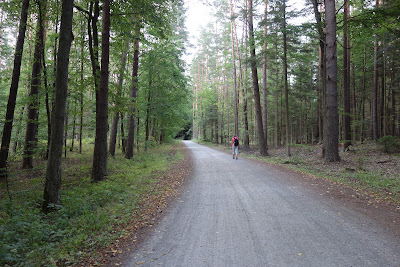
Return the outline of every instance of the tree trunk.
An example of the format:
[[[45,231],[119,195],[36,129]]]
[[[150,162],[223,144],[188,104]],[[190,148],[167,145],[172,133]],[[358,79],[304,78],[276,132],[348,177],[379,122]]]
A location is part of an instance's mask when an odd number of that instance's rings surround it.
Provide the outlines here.
[[[287,62],[287,48],[286,17],[286,0],[283,0],[283,47],[284,53],[283,62],[284,80],[285,102],[285,112],[286,134],[286,138],[287,156],[289,157],[291,156],[290,145],[290,130],[289,109],[289,95],[288,80],[287,67],[288,69]]]
[[[327,46],[326,50],[327,70],[326,91],[327,89],[326,110],[326,135],[325,146],[326,150],[325,159],[328,162],[335,162],[340,160],[338,149],[339,122],[338,118],[337,95],[337,66],[336,43],[336,17],[335,0],[326,0],[326,40]]]
[[[84,36],[84,24],[82,21],[82,29],[81,34],[82,32],[81,41],[81,60],[80,79],[81,82],[80,87],[80,116],[79,135],[79,154],[82,154],[82,146],[83,128],[83,116],[84,108],[83,104],[84,104],[83,100],[84,84],[84,58],[85,60],[84,53],[84,45],[85,41]]]
[[[247,67],[243,68],[242,59],[242,55],[239,48],[239,44],[237,34],[235,20],[234,23],[234,27],[236,43],[236,47],[238,55],[239,61],[239,77],[240,83],[239,83],[242,90],[243,106],[243,114],[244,134],[244,138],[243,147],[249,147],[249,134],[248,113],[247,88],[246,83],[247,71]],[[243,23],[244,31],[243,29],[242,40],[242,45],[246,36],[247,38],[247,28],[246,23]],[[247,56],[247,43],[246,41],[246,46],[245,53]],[[243,74],[244,71],[244,76]]]
[[[322,105],[323,85],[325,81],[325,80],[322,74],[323,73],[322,69],[323,65],[322,63],[324,58],[322,52],[321,42],[320,41],[319,52],[319,68],[318,74],[319,72],[318,79],[318,131],[319,143],[322,143],[323,139],[323,118],[322,113],[323,115]],[[324,45],[325,44],[322,44],[323,47]]]
[[[147,98],[147,108],[146,112],[145,131],[145,151],[147,151],[149,139],[149,133],[150,115],[150,108],[151,102],[150,104],[151,98],[152,79],[152,71],[153,70],[149,71],[149,86]]]
[[[132,79],[132,83],[130,92],[130,96],[132,105],[131,110],[129,117],[129,127],[127,139],[125,158],[130,160],[133,156],[134,146],[135,123],[135,107],[137,91],[138,76],[139,58],[139,39],[137,38],[134,42],[134,57],[133,62]],[[138,36],[140,32],[139,25],[137,25],[138,29],[135,34]],[[138,19],[136,23],[139,23]]]
[[[97,0],[94,3],[94,13],[92,16],[93,6],[93,0],[90,4],[90,9],[88,19],[88,37],[89,49],[91,61],[93,78],[94,78],[94,82],[96,94],[99,92],[99,78],[100,72],[99,59],[98,50],[99,52],[98,39],[98,32],[97,23],[99,15],[99,1]]]
[[[278,87],[279,83],[278,82],[279,72],[278,51],[278,32],[276,32],[276,35],[274,40],[275,58],[275,142],[276,148],[279,148],[281,144],[280,140],[280,136],[279,125],[280,127],[279,120],[279,115],[281,114],[279,111],[279,91]]]
[[[268,155],[267,151],[267,147],[265,142],[264,135],[262,120],[261,107],[260,102],[259,85],[258,80],[257,67],[255,47],[255,43],[253,25],[253,15],[252,0],[248,0],[248,18],[249,28],[250,50],[250,59],[252,72],[252,76],[254,95],[254,101],[256,117],[258,132],[258,136],[260,151],[261,156],[266,156]]]
[[[74,148],[75,135],[76,133],[75,134],[76,126],[76,101],[75,99],[74,108],[73,120],[72,129],[72,134],[71,143],[70,152],[72,152]]]
[[[268,126],[267,121],[268,123],[267,116],[267,25],[268,5],[268,0],[265,0],[264,19],[264,34],[263,39],[264,37],[263,56],[263,122],[264,138],[266,143],[267,149],[268,147]]]
[[[68,130],[68,126],[69,122],[68,124],[69,112],[69,102],[67,101],[65,121],[64,134],[64,156],[66,159],[67,155],[67,144]],[[67,99],[69,93],[67,91]]]
[[[60,205],[61,173],[61,160],[63,143],[63,130],[66,104],[67,100],[68,80],[68,71],[70,50],[73,37],[72,32],[73,4],[74,0],[64,0],[62,7],[62,14],[60,31],[58,57],[56,77],[55,108],[53,113],[52,122],[51,142],[50,145],[49,158],[47,166],[46,178],[44,194],[42,206],[43,211],[47,211],[52,208],[48,205]]]
[[[234,126],[234,132],[238,137],[239,135],[238,130],[239,132],[238,125],[238,95],[237,84],[236,63],[235,55],[234,36],[234,14],[232,0],[230,0],[231,23],[231,36],[232,56],[232,65],[233,71],[234,91],[234,100],[235,102],[234,109],[235,107],[234,114],[235,121]]]
[[[381,84],[381,88],[380,93],[381,91],[380,108],[380,112],[379,121],[380,119],[379,135],[380,137],[386,135],[386,124],[387,126],[386,119],[386,91],[386,60],[385,51],[382,51],[382,66]],[[382,47],[385,47],[385,41],[382,41]]]
[[[53,96],[50,100],[49,95],[49,90],[46,90],[46,98],[45,98],[48,123],[48,140],[46,152],[46,158],[48,159],[49,155],[50,145],[51,134],[51,130],[52,124],[51,126],[52,115],[51,113],[54,109],[54,97],[56,84],[55,79],[56,79],[57,63],[57,45],[58,39],[57,35],[54,39],[53,50],[53,77],[54,75],[52,90]],[[59,18],[58,14],[59,8],[59,1],[57,1],[56,4],[56,14],[55,29],[55,33],[58,34],[58,30]],[[45,60],[43,57],[43,61],[45,62]],[[43,51],[43,55],[44,57],[44,53]],[[43,49],[45,48],[44,46]]]
[[[371,100],[371,110],[372,132],[372,136],[373,140],[377,140],[379,138],[379,134],[378,113],[378,36],[375,36],[374,47],[374,66],[372,91]],[[379,5],[379,0],[376,0],[376,7],[380,6]]]
[[[350,49],[348,36],[347,35],[348,30],[349,8],[349,0],[345,0],[344,5],[344,18],[343,41],[343,78],[344,76],[343,85],[343,98],[344,102],[343,111],[344,111],[343,118],[343,137],[344,141],[343,150],[346,151],[351,144],[351,121],[350,94],[350,54],[349,49]]]
[[[97,182],[103,180],[107,175],[107,142],[108,120],[108,98],[109,76],[109,51],[110,41],[109,43],[110,35],[110,0],[103,0],[102,11],[103,18],[102,19],[102,53],[101,62],[100,85],[100,89],[96,98],[96,133],[93,160],[93,166],[91,178],[92,182]]]
[[[34,61],[32,69],[32,74],[31,87],[29,95],[29,102],[27,112],[27,119],[25,141],[22,168],[33,168],[33,156],[37,141],[38,116],[39,104],[39,90],[41,85],[41,81],[42,61],[43,57],[42,52],[43,52],[45,29],[44,25],[46,10],[46,1],[37,1],[39,13],[37,23],[37,29],[35,41],[34,57]]]
[[[356,64],[352,63],[350,68],[351,76],[350,74],[351,79],[352,89],[352,118],[353,122],[352,129],[352,143],[355,144],[357,139],[357,127],[355,122],[357,122],[357,103],[356,84],[355,67],[354,65]]]
[[[109,154],[114,157],[115,155],[116,141],[119,118],[119,113],[120,104],[118,99],[115,103],[116,110],[115,115],[113,119],[111,131],[110,136],[109,150]],[[122,90],[126,65],[126,63],[129,47],[129,42],[127,42],[123,52],[122,53],[121,63],[121,67],[118,80],[117,99],[122,96]]]
[[[42,56],[43,54],[42,62],[43,60],[43,71],[45,90],[46,94],[45,98],[45,102],[47,119],[47,131],[48,135],[47,142],[48,140],[47,146],[45,159],[48,159],[49,148],[50,146],[51,126],[51,110],[50,106],[49,89],[47,81],[47,68],[45,60],[45,50],[43,46]]]
[[[396,116],[397,118],[396,109],[396,90],[393,88],[391,88],[391,110],[390,129],[390,134],[393,136],[397,135],[396,134]],[[392,63],[392,71],[391,76],[392,74],[392,79],[393,81],[395,76],[396,78],[396,66],[393,60]]]
[[[124,122],[124,115],[125,114],[121,113],[121,137],[122,147],[121,145],[122,149],[121,150],[124,155],[126,152],[126,141],[125,137]]]
[[[326,110],[322,107],[326,106],[324,104],[326,88],[326,35],[323,28],[323,22],[321,16],[322,10],[322,6],[319,6],[320,3],[316,0],[313,0],[312,3],[313,3],[314,13],[317,25],[317,28],[319,36],[319,75],[318,98],[318,123],[319,141],[322,142],[324,138],[324,126],[323,119],[326,115]],[[322,153],[324,158],[325,148],[323,142]]]
[[[20,75],[21,66],[25,36],[27,19],[29,6],[29,0],[23,0],[21,11],[21,15],[20,19],[18,36],[14,56],[14,64],[11,83],[9,96],[7,105],[7,109],[5,119],[3,130],[2,140],[0,154],[0,179],[4,179],[7,175],[7,163],[10,143],[11,139],[11,135],[13,124],[15,107]]]

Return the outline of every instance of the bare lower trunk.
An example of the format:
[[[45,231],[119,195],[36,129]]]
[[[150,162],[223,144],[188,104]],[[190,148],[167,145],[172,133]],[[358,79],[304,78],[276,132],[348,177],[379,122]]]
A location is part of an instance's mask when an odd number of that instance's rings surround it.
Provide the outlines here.
[[[268,146],[268,129],[267,108],[267,24],[268,4],[268,0],[265,0],[264,21],[264,33],[263,60],[263,123],[264,137],[266,144],[267,148]]]
[[[284,67],[283,65],[284,77],[284,81],[285,103],[285,112],[286,134],[286,138],[287,156],[289,157],[291,156],[290,145],[290,130],[289,109],[289,98],[288,77],[287,68],[288,70],[287,61],[287,44],[286,23],[286,5],[285,0],[283,2],[284,7],[283,14],[284,18],[283,25],[283,44],[284,54],[283,61]]]
[[[264,156],[268,155],[267,151],[267,147],[265,142],[264,135],[261,110],[260,98],[257,69],[255,46],[254,34],[253,27],[252,0],[248,0],[248,18],[249,28],[250,48],[252,76],[254,96],[254,101],[256,117],[258,132],[258,136],[260,151],[260,155]]]
[[[45,29],[44,25],[46,9],[46,1],[38,1],[39,18],[37,22],[37,30],[35,42],[34,59],[32,70],[32,74],[31,87],[29,95],[29,101],[27,113],[27,120],[25,140],[23,161],[22,168],[33,168],[33,156],[37,141],[38,116],[39,104],[39,89],[41,85],[41,79],[43,52]]]
[[[119,117],[120,112],[119,111],[120,105],[119,101],[116,101],[115,106],[117,110],[116,111],[113,119],[110,136],[109,150],[109,154],[113,156],[115,155],[116,141],[117,133],[118,129]],[[118,90],[117,94],[119,98],[120,97],[122,93],[122,89],[124,77],[125,67],[126,69],[126,63],[128,51],[129,43],[127,43],[124,50],[122,54],[121,63],[121,67],[118,80]]]
[[[133,62],[132,79],[131,91],[130,95],[132,106],[131,111],[129,117],[129,127],[126,147],[125,158],[130,159],[133,157],[134,145],[135,123],[135,108],[134,106],[136,101],[137,87],[137,83],[138,79],[137,77],[138,73],[139,61],[139,39],[136,39],[134,43],[134,58]]]
[[[234,102],[235,100],[234,106],[235,110],[234,111],[234,117],[235,121],[234,132],[237,136],[238,134],[238,95],[237,84],[236,65],[235,53],[234,38],[234,16],[232,0],[230,0],[231,20],[231,36],[232,56],[232,65],[233,71],[234,91]]]
[[[14,64],[9,96],[8,99],[7,108],[3,131],[1,147],[0,154],[0,180],[6,177],[7,173],[7,163],[13,123],[14,117],[15,107],[20,75],[21,66],[23,50],[25,37],[26,27],[29,5],[29,0],[24,0],[22,4],[21,13],[18,36],[14,56]]]
[[[73,0],[64,0],[63,2],[59,44],[56,83],[55,108],[53,113],[51,139],[49,155],[49,159],[47,165],[46,180],[42,208],[45,212],[51,209],[50,204],[55,205],[60,204],[61,172],[61,164],[64,120],[67,99],[68,81],[68,76],[69,56],[72,40]]]
[[[100,89],[96,98],[96,133],[93,158],[93,165],[91,179],[94,182],[102,180],[107,176],[107,142],[108,120],[108,96],[109,74],[109,61],[110,17],[110,0],[104,0],[102,7],[103,20],[102,23],[102,53],[101,62],[100,85]]]
[[[347,23],[349,16],[349,0],[345,0],[344,7],[344,20],[343,43],[343,78],[344,76],[343,83],[343,101],[344,99],[343,108],[344,113],[343,116],[343,134],[344,144],[343,148],[345,151],[351,143],[351,126],[350,117],[351,119],[350,112],[351,112],[350,105],[350,63],[349,40],[347,35],[348,27]]]
[[[336,43],[336,19],[335,0],[326,0],[326,36],[327,48],[326,52],[327,64],[327,73],[326,88],[327,92],[326,109],[327,107],[326,116],[326,135],[325,146],[326,150],[325,159],[328,162],[333,162],[340,161],[338,150],[338,138],[339,132],[337,98],[337,66]]]

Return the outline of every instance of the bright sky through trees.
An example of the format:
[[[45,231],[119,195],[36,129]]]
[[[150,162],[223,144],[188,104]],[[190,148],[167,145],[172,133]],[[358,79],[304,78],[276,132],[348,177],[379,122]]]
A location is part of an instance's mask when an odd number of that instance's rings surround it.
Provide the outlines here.
[[[187,30],[189,34],[189,40],[191,45],[194,45],[186,48],[189,54],[185,59],[188,65],[190,64],[193,57],[193,53],[196,51],[197,41],[200,35],[201,28],[206,26],[206,25],[211,19],[209,8],[202,1],[192,0],[185,0],[185,6],[187,9],[186,24]]]
[[[187,30],[189,34],[189,40],[191,45],[194,45],[186,48],[189,54],[185,57],[185,61],[190,64],[193,57],[193,53],[195,53],[198,40],[202,28],[204,28],[212,19],[211,13],[211,9],[210,5],[207,0],[185,0],[185,7],[187,8],[186,19],[186,24]],[[292,9],[300,10],[304,8],[305,4],[305,0],[289,0],[288,3],[289,10],[294,10]],[[308,20],[313,19],[311,12],[307,18],[303,17],[299,17],[289,20],[290,23],[298,25]],[[260,15],[263,11],[264,5],[259,5],[258,7]],[[219,0],[222,1],[228,1],[226,0]]]

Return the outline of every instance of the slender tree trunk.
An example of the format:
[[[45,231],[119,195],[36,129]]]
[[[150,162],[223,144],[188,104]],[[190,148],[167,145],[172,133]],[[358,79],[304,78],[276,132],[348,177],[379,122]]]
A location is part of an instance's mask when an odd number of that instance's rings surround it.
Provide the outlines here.
[[[239,48],[239,44],[237,34],[235,20],[234,22],[234,26],[236,43],[236,47],[239,59],[239,73],[240,85],[242,89],[243,105],[243,114],[244,134],[244,138],[243,147],[249,147],[249,133],[248,112],[247,90],[246,80],[247,74],[247,67],[243,68],[242,59],[242,55]],[[243,43],[246,36],[247,38],[247,28],[246,21],[245,19],[243,25],[244,31],[243,29],[242,40],[241,42],[243,46]],[[246,44],[245,51],[245,55],[247,55],[247,41]]]
[[[45,30],[44,25],[46,10],[46,1],[37,1],[39,14],[37,22],[37,29],[35,43],[34,57],[34,61],[32,69],[32,74],[31,87],[29,95],[29,101],[27,113],[27,120],[25,140],[23,161],[22,168],[33,168],[33,156],[37,141],[38,116],[39,104],[39,91],[41,84],[41,79],[42,63],[43,55],[42,55],[44,43]]]
[[[397,135],[396,134],[396,116],[397,118],[396,109],[396,89],[395,91],[393,87],[391,90],[391,110],[390,129],[390,134],[393,136]],[[393,60],[392,62],[392,82],[394,79],[395,76],[396,78],[396,66]]]
[[[328,162],[335,162],[340,160],[338,149],[339,121],[338,117],[337,96],[337,66],[336,43],[336,17],[335,0],[326,0],[326,36],[327,48],[326,52],[327,62],[327,78],[326,82],[327,98],[326,103],[327,107],[326,118],[326,137],[325,144],[326,151],[325,160]]]
[[[275,144],[277,148],[279,148],[281,144],[280,139],[280,134],[281,132],[279,126],[280,126],[279,121],[279,117],[281,113],[279,111],[279,91],[280,91],[278,87],[279,85],[278,81],[279,73],[278,51],[278,32],[276,32],[275,41],[274,39],[275,59]]]
[[[361,111],[361,123],[362,121],[360,128],[360,141],[363,142],[365,137],[365,126],[366,126],[364,122],[365,120],[365,105],[367,92],[366,87],[366,68],[367,60],[366,49],[366,45],[364,45],[363,48],[363,66],[362,85],[362,99],[361,108],[360,113]]]
[[[317,0],[313,0],[314,13],[317,25],[317,28],[319,36],[319,49],[320,53],[319,62],[319,76],[318,99],[318,123],[319,141],[321,142],[323,141],[325,132],[324,133],[325,126],[323,118],[326,117],[326,113],[324,100],[325,100],[326,84],[326,35],[323,28],[323,23],[321,15],[322,11],[322,4]],[[325,157],[325,145],[323,142],[322,153],[322,157]]]
[[[138,109],[137,112],[136,121],[137,119],[136,135],[137,136],[136,141],[136,149],[138,153],[140,150],[139,144],[140,140],[139,141],[140,125],[140,109]]]
[[[267,149],[268,147],[268,135],[267,104],[267,27],[268,7],[268,0],[265,0],[264,19],[264,36],[263,57],[263,122],[264,138],[266,143]]]
[[[372,137],[375,141],[379,138],[379,134],[378,113],[378,36],[375,36],[374,47],[374,65],[373,70],[374,68],[373,77],[373,82],[371,100],[371,111],[372,131]],[[376,0],[376,5],[378,8],[379,4],[379,0]]]
[[[63,129],[68,86],[68,77],[69,55],[73,37],[72,32],[73,4],[74,0],[63,0],[59,44],[56,80],[55,108],[53,113],[51,139],[48,164],[47,167],[45,187],[42,207],[43,211],[47,211],[51,209],[50,204],[55,205],[60,205],[61,173],[61,165],[63,134]]]
[[[343,119],[343,136],[344,142],[343,149],[345,152],[351,144],[351,121],[350,94],[350,54],[349,49],[350,49],[348,36],[347,35],[348,30],[349,8],[349,0],[345,0],[344,5],[344,18],[343,41],[343,78],[344,76],[343,85],[343,93],[344,107],[343,112],[344,110]]]
[[[99,15],[99,0],[95,0],[95,2],[90,2],[90,9],[88,19],[88,35],[89,49],[92,67],[92,73],[93,75],[96,94],[99,92],[99,78],[100,72],[99,57],[98,53],[99,49],[98,42],[98,32],[97,23]],[[94,13],[92,16],[93,7],[94,3]],[[97,111],[97,106],[96,109]]]
[[[231,36],[232,56],[232,65],[233,71],[234,91],[234,96],[235,106],[234,104],[235,111],[234,109],[235,115],[234,113],[235,121],[235,125],[234,132],[237,136],[239,134],[238,131],[238,96],[237,83],[236,64],[235,54],[234,37],[234,14],[232,0],[230,0],[231,23]]]
[[[255,43],[253,25],[253,15],[252,0],[248,0],[248,15],[250,46],[250,54],[251,58],[250,59],[252,72],[252,76],[254,95],[254,101],[256,117],[258,132],[258,136],[260,151],[261,156],[266,156],[268,155],[266,143],[264,138],[264,134],[262,120],[261,107],[260,102],[259,85],[258,80],[257,67],[255,47]]]
[[[218,144],[219,142],[219,118],[219,94],[218,89],[220,85],[220,72],[215,79],[216,86],[215,87],[215,99],[216,103],[215,108],[215,117],[213,121],[215,129],[215,143]],[[217,71],[218,67],[218,56],[219,58],[218,51],[218,47],[216,47],[216,53],[215,51],[216,57],[216,66],[215,68]],[[218,32],[217,26],[216,28],[216,32]]]
[[[129,127],[127,140],[125,158],[130,160],[133,156],[134,146],[135,123],[135,106],[137,91],[138,76],[139,58],[139,39],[135,39],[134,44],[134,56],[133,63],[132,78],[132,82],[130,96],[132,105],[131,110],[129,117]],[[139,28],[139,24],[137,29],[135,35],[138,36],[140,32]],[[139,20],[136,22],[139,23]]]
[[[151,102],[150,104],[151,98],[152,79],[152,74],[151,76],[152,71],[153,70],[149,71],[149,86],[147,98],[147,108],[146,112],[145,131],[145,151],[147,150],[149,139],[149,133],[150,115],[150,108]]]
[[[14,56],[14,64],[11,83],[9,96],[8,98],[7,109],[4,123],[2,139],[0,154],[0,180],[6,178],[7,174],[7,163],[10,143],[11,139],[11,135],[13,124],[16,101],[20,76],[21,65],[22,59],[24,42],[25,38],[26,26],[27,19],[29,6],[29,0],[23,0],[22,5],[20,19],[18,36]]]
[[[108,120],[108,96],[109,74],[109,51],[110,41],[109,43],[110,35],[110,0],[103,0],[102,11],[103,18],[102,19],[102,53],[101,62],[100,85],[100,89],[96,98],[96,133],[93,160],[93,166],[91,178],[92,182],[97,182],[104,179],[107,175],[107,142]]]
[[[379,121],[380,119],[379,135],[380,137],[386,135],[386,124],[387,126],[386,119],[386,91],[386,59],[385,52],[383,49],[382,54],[382,63],[381,88],[380,93],[381,91],[380,108],[380,112]],[[382,47],[385,47],[385,41],[382,42]]]
[[[45,158],[46,160],[48,159],[48,155],[50,143],[51,127],[51,112],[49,94],[48,78],[47,71],[46,58],[45,51],[45,47],[43,44],[42,49],[42,57],[44,85],[45,91],[45,100],[47,123],[47,134],[48,132],[47,141],[48,141],[47,145]],[[47,20],[45,23],[45,27],[47,28]],[[44,39],[46,39],[46,36],[44,36]],[[45,31],[44,34],[46,33]]]
[[[122,148],[121,150],[124,155],[126,152],[126,143],[124,127],[124,113],[121,113],[121,126],[120,124],[121,130],[121,136]]]
[[[351,64],[351,73],[350,78],[351,76],[352,92],[352,117],[353,122],[352,129],[352,143],[354,144],[356,143],[357,133],[357,128],[355,123],[357,120],[357,102],[356,85],[355,68],[354,64],[355,63]]]
[[[51,126],[51,111],[50,104],[49,91],[49,87],[47,81],[47,69],[45,61],[44,48],[43,46],[43,70],[45,89],[46,94],[45,98],[45,102],[47,119],[47,125],[48,141],[47,145],[46,154],[45,158],[48,159],[49,148],[50,146]]]
[[[285,112],[286,134],[286,138],[287,156],[289,157],[291,156],[290,145],[290,129],[289,108],[289,90],[288,86],[287,59],[287,48],[286,17],[286,0],[283,0],[283,45],[284,55],[283,60],[284,80],[285,102]]]
[[[118,99],[115,103],[116,110],[115,115],[113,119],[111,131],[110,136],[109,150],[109,154],[114,157],[115,155],[116,141],[119,118],[120,111],[119,113],[120,104],[121,105],[119,100]],[[117,98],[121,97],[124,78],[125,68],[126,70],[126,63],[128,52],[129,46],[129,42],[127,42],[125,46],[123,53],[122,51],[121,63],[121,67],[118,80]]]
[[[83,120],[84,104],[83,100],[84,84],[84,58],[85,60],[84,53],[84,41],[85,43],[84,34],[84,24],[82,21],[82,25],[81,48],[81,57],[80,82],[81,80],[80,89],[80,116],[79,135],[79,154],[82,154],[82,146],[83,128]]]
[[[318,85],[318,131],[319,143],[322,143],[323,139],[323,119],[322,113],[323,115],[322,104],[323,87],[324,79],[322,73],[323,72],[322,67],[323,58],[321,44],[320,42],[319,51],[319,73],[318,78],[319,82]]]
[[[54,95],[50,100],[49,95],[49,91],[50,90],[46,89],[46,99],[45,97],[46,106],[48,130],[48,140],[46,152],[46,158],[48,159],[50,147],[51,130],[52,124],[51,126],[52,115],[51,113],[54,109]],[[57,67],[57,45],[58,39],[57,35],[54,39],[53,50],[53,77],[54,75],[52,90],[53,95],[55,94],[55,90],[56,84],[55,79]],[[55,33],[58,34],[58,30],[59,18],[58,14],[59,8],[59,1],[56,1],[56,16],[55,29]],[[43,57],[44,57],[44,51],[43,53]],[[45,59],[43,58],[44,63]],[[44,46],[43,49],[45,48]]]
[[[69,102],[67,101],[65,121],[64,134],[64,156],[66,159],[67,155],[67,146],[68,130],[68,124],[69,112]],[[67,99],[69,93],[67,91]]]
[[[74,148],[75,135],[76,129],[76,101],[73,102],[75,102],[74,105],[73,123],[72,126],[72,134],[71,143],[70,152],[72,152]]]

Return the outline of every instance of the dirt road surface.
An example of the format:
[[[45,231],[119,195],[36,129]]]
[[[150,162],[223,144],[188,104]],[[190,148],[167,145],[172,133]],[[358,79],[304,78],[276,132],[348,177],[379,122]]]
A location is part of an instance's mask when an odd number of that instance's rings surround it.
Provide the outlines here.
[[[175,202],[158,225],[151,230],[149,236],[126,260],[123,266],[400,266],[400,217],[398,212],[390,213],[390,224],[384,224],[369,214],[380,211],[379,207],[357,207],[357,202],[350,203],[344,198],[332,197],[326,187],[322,187],[309,178],[303,179],[302,174],[286,171],[255,161],[241,158],[234,160],[228,154],[185,140],[185,144],[191,150],[194,163],[194,170],[183,194]]]

